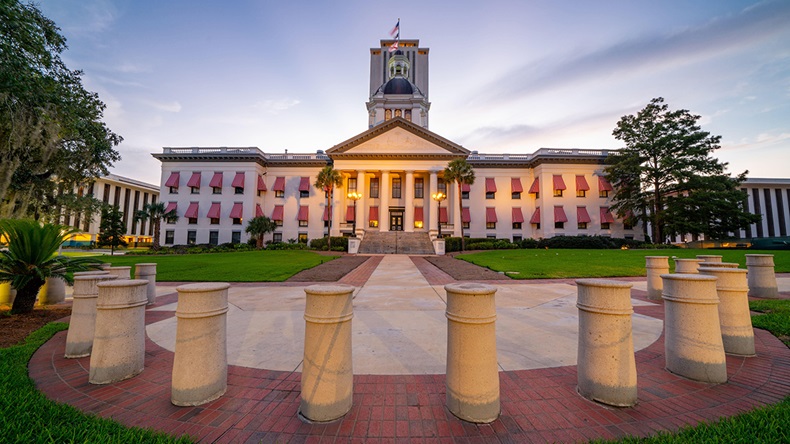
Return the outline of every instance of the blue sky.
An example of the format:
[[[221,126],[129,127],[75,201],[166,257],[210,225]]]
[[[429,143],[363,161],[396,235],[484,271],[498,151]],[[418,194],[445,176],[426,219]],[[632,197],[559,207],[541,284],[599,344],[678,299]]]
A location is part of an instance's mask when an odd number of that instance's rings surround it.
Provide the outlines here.
[[[366,102],[369,84],[369,48],[379,45],[400,16],[402,39],[416,39],[430,50],[431,130],[472,150],[489,153],[530,153],[542,147],[618,148],[622,145],[610,135],[620,117],[637,112],[654,97],[663,96],[671,108],[684,108],[702,116],[703,129],[722,136],[722,148],[715,155],[728,163],[733,174],[748,169],[751,177],[790,177],[790,1],[685,0],[517,1],[394,2],[322,1],[43,0],[39,8],[60,26],[70,45],[64,56],[69,68],[83,70],[85,85],[106,103],[105,119],[111,129],[126,138],[119,148],[124,159],[113,167],[114,173],[158,184],[160,164],[149,155],[165,146],[256,146],[267,152],[312,152],[329,147],[367,129]]]

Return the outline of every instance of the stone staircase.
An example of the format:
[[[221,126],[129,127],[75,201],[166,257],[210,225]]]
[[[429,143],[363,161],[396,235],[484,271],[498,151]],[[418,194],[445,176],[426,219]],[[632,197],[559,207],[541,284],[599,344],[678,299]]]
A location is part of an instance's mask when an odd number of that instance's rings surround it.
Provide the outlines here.
[[[412,233],[402,232],[388,232],[366,231],[359,249],[359,254],[400,254],[423,255],[430,255],[434,254],[433,245],[428,234],[417,232]]]

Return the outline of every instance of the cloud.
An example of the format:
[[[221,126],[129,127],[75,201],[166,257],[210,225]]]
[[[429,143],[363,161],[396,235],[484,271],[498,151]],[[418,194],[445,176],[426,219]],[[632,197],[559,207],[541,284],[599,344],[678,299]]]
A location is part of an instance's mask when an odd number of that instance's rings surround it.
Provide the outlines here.
[[[296,106],[302,102],[298,99],[284,98],[273,100],[270,99],[258,102],[253,105],[253,108],[258,109],[271,114],[278,114],[281,112],[289,109]]]
[[[141,102],[154,108],[158,110],[167,112],[176,113],[180,112],[182,108],[181,104],[177,101],[166,102],[162,102],[150,100],[145,100]]]

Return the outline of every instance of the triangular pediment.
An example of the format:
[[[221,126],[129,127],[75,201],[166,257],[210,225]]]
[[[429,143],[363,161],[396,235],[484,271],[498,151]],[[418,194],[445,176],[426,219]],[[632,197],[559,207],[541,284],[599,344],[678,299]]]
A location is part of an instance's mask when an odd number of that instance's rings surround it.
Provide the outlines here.
[[[465,156],[470,153],[465,148],[421,127],[401,118],[395,118],[341,143],[326,151],[328,156],[337,158],[344,157],[430,157]]]

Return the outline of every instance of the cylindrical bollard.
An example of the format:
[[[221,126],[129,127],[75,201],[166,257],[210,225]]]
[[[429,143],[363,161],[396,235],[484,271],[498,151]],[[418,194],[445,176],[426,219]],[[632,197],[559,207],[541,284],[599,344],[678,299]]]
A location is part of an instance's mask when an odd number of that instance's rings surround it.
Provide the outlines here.
[[[578,392],[588,399],[615,406],[633,406],[637,401],[637,379],[632,332],[632,309],[630,290],[634,284],[602,279],[577,279],[577,307],[579,311],[579,324],[577,366]]]
[[[177,287],[178,294],[176,342],[172,375],[171,402],[179,406],[193,406],[203,404],[218,398],[227,391],[227,345],[226,340],[228,303],[227,303],[229,283],[196,283]]]
[[[104,270],[91,270],[89,271],[77,272],[73,273],[73,277],[84,276],[107,275],[111,275],[108,271]]]
[[[755,356],[754,332],[752,325],[748,301],[747,270],[739,269],[712,267],[700,267],[700,273],[717,277],[716,288],[720,301],[718,308],[723,342],[725,353],[743,356]]]
[[[74,277],[73,301],[66,342],[65,353],[65,358],[77,358],[90,356],[94,340],[96,309],[98,294],[98,283],[117,279],[118,276],[106,275],[83,275]]]
[[[11,290],[12,290],[10,282],[2,282],[0,285],[0,304],[6,304],[10,305],[13,303],[13,299],[11,297]]]
[[[90,360],[89,379],[90,384],[106,384],[128,379],[143,371],[145,355],[145,306],[147,302],[146,291],[147,280],[116,280],[98,283],[99,293],[97,308],[94,344]]]
[[[112,267],[106,268],[106,271],[109,271],[110,274],[117,276],[119,280],[127,280],[131,278],[131,266],[119,266],[117,267]]]
[[[702,263],[706,265],[710,263],[721,263],[722,261],[723,256],[719,255],[697,255],[696,258],[702,260]]]
[[[774,255],[768,254],[746,254],[746,263],[748,271],[748,278],[749,296],[763,298],[778,298],[778,288],[775,274],[774,263]]]
[[[304,289],[306,294],[304,358],[301,382],[301,394],[300,413],[309,420],[319,422],[332,421],[345,415],[352,408],[353,382],[352,355],[352,324],[353,312],[352,297],[354,286],[339,285],[312,285]]]
[[[135,265],[135,279],[144,279],[148,281],[147,292],[148,305],[155,303],[156,295],[156,263],[139,263]]]
[[[661,278],[661,274],[669,274],[669,269],[668,256],[646,256],[647,287],[648,299],[655,300],[661,300],[663,288],[663,282]]]
[[[464,283],[445,285],[447,297],[446,316],[448,320],[447,327],[446,401],[449,411],[462,420],[477,423],[488,423],[494,421],[500,415],[500,388],[497,361],[496,336],[496,312],[495,299],[496,287],[477,283]]]
[[[65,299],[66,282],[62,278],[56,277],[50,277],[45,280],[45,285],[41,287],[38,296],[38,305],[48,305],[57,304],[63,302]]]
[[[739,267],[739,263],[727,263],[723,262],[719,263],[704,262],[700,264],[700,267],[713,268],[736,269]]]
[[[664,280],[665,338],[665,350],[666,368],[671,372],[698,381],[714,383],[722,383],[727,381],[726,359],[723,345],[718,310],[719,299],[716,290],[716,278],[708,275],[692,274],[669,274],[661,276]]]
[[[675,265],[675,274],[698,274],[699,264],[703,261],[700,259],[693,259],[678,258],[674,259]]]

